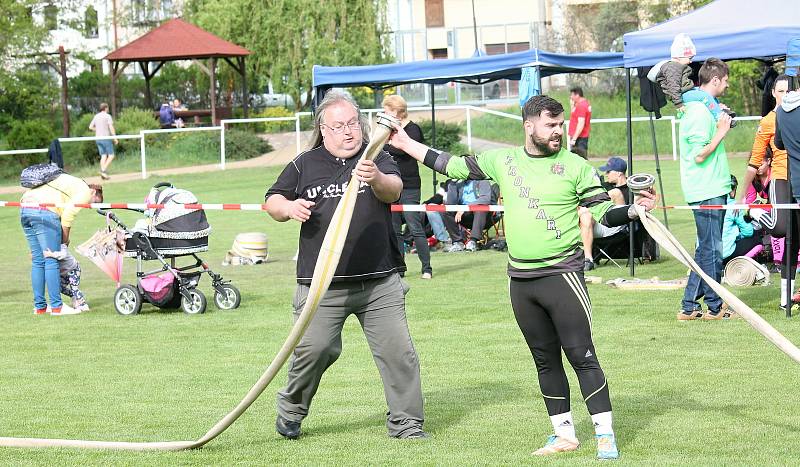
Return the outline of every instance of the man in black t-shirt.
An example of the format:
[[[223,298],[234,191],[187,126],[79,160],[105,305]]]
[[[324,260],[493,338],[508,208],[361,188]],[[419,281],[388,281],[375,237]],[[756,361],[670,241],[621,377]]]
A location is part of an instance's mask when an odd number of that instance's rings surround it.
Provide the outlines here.
[[[266,210],[277,221],[295,220],[301,222],[297,268],[298,286],[293,305],[296,321],[305,303],[315,266],[328,226],[353,172],[361,182],[347,238],[333,280],[305,334],[293,353],[289,366],[287,386],[278,393],[276,429],[284,438],[295,439],[301,435],[300,424],[306,416],[323,374],[337,359],[342,350],[341,331],[347,317],[354,313],[361,324],[382,378],[388,406],[387,423],[389,436],[406,439],[428,437],[421,427],[424,420],[419,361],[407,326],[404,297],[407,287],[398,274],[406,270],[392,226],[390,204],[398,199],[403,186],[397,165],[384,150],[373,160],[358,161],[367,143],[367,124],[351,95],[331,90],[317,108],[311,149],[300,154],[285,168],[266,195]]]
[[[592,270],[596,268],[593,258],[593,246],[595,238],[604,238],[612,236],[626,229],[627,225],[609,227],[595,221],[586,208],[579,208],[579,219],[585,258],[584,263],[584,271]],[[615,205],[624,205],[628,203],[629,189],[626,176],[627,164],[624,160],[618,157],[610,157],[606,164],[598,168],[598,172],[605,173],[605,185],[609,185],[608,194]]]

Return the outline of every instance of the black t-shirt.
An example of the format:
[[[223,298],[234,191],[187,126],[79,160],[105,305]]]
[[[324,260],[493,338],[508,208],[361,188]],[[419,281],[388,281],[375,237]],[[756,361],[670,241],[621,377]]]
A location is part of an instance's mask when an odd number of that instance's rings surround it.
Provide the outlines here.
[[[615,188],[621,191],[622,195],[623,195],[624,203],[627,204],[629,203],[629,188],[627,184],[627,182],[625,185],[614,187],[611,188]]]
[[[311,208],[312,216],[301,225],[297,266],[297,282],[303,284],[310,284],[314,269],[328,225],[349,181],[361,153],[348,159],[337,158],[321,146],[300,154],[284,169],[273,186],[267,191],[266,197],[277,193],[289,200],[301,198],[317,203]],[[382,277],[406,270],[393,227],[390,206],[376,198],[372,190],[366,183],[362,183],[357,198],[352,219],[339,264],[334,275],[333,282],[364,280]],[[380,171],[386,174],[400,175],[397,165],[388,153],[381,151],[374,161]]]
[[[421,189],[421,182],[419,172],[419,165],[418,161],[403,151],[388,144],[384,148],[395,160],[399,168],[404,189],[411,188]],[[415,122],[409,122],[404,128],[409,137],[413,140],[424,143],[424,140],[421,129]]]

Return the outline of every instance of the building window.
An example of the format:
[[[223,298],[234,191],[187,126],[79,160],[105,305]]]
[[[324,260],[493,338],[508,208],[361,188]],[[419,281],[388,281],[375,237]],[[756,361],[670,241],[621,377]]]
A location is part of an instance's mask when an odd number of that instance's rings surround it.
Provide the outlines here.
[[[426,27],[430,28],[435,27],[444,27],[444,7],[443,0],[425,0]]]
[[[440,48],[438,49],[431,49],[429,50],[430,56],[430,58],[435,60],[438,59],[447,59],[448,57],[448,53],[447,48]]]
[[[531,48],[528,42],[518,42],[516,43],[510,43],[506,44],[502,43],[494,44],[486,44],[485,48],[487,55],[493,55],[502,54],[506,53],[506,47],[508,53],[510,53],[528,50]]]
[[[88,6],[85,12],[84,25],[84,33],[86,38],[98,38],[98,15],[96,10],[92,6]]]
[[[58,28],[58,7],[52,4],[44,7],[44,16],[45,26],[47,30],[54,30]]]

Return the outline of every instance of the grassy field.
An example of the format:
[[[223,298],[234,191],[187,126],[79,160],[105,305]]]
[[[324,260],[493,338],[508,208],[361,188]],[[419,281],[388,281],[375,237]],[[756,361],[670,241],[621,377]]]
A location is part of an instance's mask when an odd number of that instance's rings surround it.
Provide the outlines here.
[[[523,144],[523,134],[519,130],[520,122],[508,118],[474,112],[471,123],[474,137],[516,145]],[[590,156],[602,156],[627,154],[627,143],[624,137],[626,124],[622,123],[600,123],[592,124],[589,147]],[[600,95],[586,95],[591,102],[593,119],[614,118],[624,118],[626,114],[625,99],[618,96]],[[726,149],[730,152],[749,152],[752,147],[757,121],[741,121],[725,138]],[[649,122],[632,122],[634,154],[653,154],[652,139]],[[667,119],[654,121],[659,154],[666,158],[672,156],[671,125]],[[550,94],[565,106],[567,120],[569,115],[569,92],[559,91]],[[632,113],[634,117],[646,117],[647,113],[638,105],[638,99],[632,103]],[[674,107],[670,104],[662,109],[664,116],[674,115]],[[518,116],[520,111],[518,105],[502,110]]]
[[[28,253],[15,209],[0,209],[2,321],[0,363],[0,436],[145,441],[197,439],[238,402],[277,352],[290,328],[298,224],[273,222],[265,213],[211,211],[212,247],[204,257],[244,292],[241,309],[193,316],[146,307],[140,316],[125,318],[115,314],[111,301],[115,285],[85,260],[83,286],[93,310],[75,317],[32,316]],[[467,254],[433,253],[434,281],[419,280],[417,258],[408,256],[410,292],[407,298],[408,321],[421,361],[427,428],[433,438],[419,443],[388,439],[384,426],[385,402],[377,371],[356,320],[350,319],[344,329],[344,353],[324,378],[299,441],[287,442],[274,433],[275,393],[285,382],[284,370],[249,411],[215,441],[198,451],[170,453],[105,452],[62,449],[21,450],[0,448],[0,465],[534,465],[595,465],[591,425],[571,370],[572,400],[579,436],[585,444],[575,453],[544,461],[530,456],[552,430],[539,394],[534,365],[510,311],[504,255],[490,250]],[[622,465],[798,465],[795,437],[800,430],[797,366],[742,321],[677,323],[675,319],[681,291],[617,291],[605,285],[589,285],[594,311],[594,337],[610,384]],[[176,176],[171,181],[196,193],[202,202],[260,202],[279,168]],[[270,260],[266,265],[224,268],[219,265],[236,232],[261,231],[269,234]],[[777,312],[777,286],[739,289],[735,292],[791,340],[800,343],[798,323]],[[106,198],[113,202],[139,202],[158,178],[106,186]],[[638,277],[680,278],[686,272],[673,258],[636,268]],[[76,246],[105,223],[101,217],[86,210],[79,215],[72,237]],[[693,229],[689,212],[671,212],[670,226],[684,244],[692,244]],[[663,163],[668,203],[679,203],[677,165]],[[596,270],[605,280],[628,275],[626,271],[608,265]],[[133,281],[134,262],[126,259],[125,281]],[[653,171],[653,162],[641,161],[636,170]],[[211,295],[207,277],[200,288]],[[742,158],[730,165],[743,168]]]

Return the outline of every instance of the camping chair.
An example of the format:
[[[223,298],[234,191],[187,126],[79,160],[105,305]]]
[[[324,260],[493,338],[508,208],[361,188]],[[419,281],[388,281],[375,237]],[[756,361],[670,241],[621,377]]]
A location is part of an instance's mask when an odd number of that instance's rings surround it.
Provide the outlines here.
[[[593,243],[592,256],[594,262],[599,265],[603,260],[605,263],[612,262],[619,267],[619,264],[616,259],[628,261],[630,248],[629,241],[629,231],[627,227],[626,228],[609,237],[595,238]],[[657,245],[644,228],[640,221],[633,222],[634,228],[634,260],[641,264],[647,261],[654,261],[658,259],[659,255]]]

